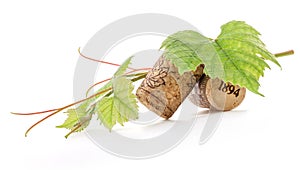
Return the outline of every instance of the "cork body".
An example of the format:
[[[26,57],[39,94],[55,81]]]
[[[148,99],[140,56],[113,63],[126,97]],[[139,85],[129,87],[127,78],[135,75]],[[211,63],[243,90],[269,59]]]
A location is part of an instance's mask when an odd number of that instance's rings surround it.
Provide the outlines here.
[[[179,74],[177,67],[173,65],[170,61],[166,60],[164,56],[161,56],[155,64],[153,68],[148,73],[146,77],[141,84],[136,93],[137,97],[141,103],[145,105],[148,109],[154,112],[158,115],[166,119],[170,118],[194,87],[196,83],[200,78],[203,72],[204,64],[197,67],[196,71],[186,72],[182,75]]]
[[[246,92],[246,88],[242,87],[238,85],[234,85],[230,82],[226,82],[226,83],[221,80],[217,78],[212,79],[208,76],[204,74],[203,74],[200,80],[193,90],[193,91],[189,97],[190,101],[196,105],[201,107],[204,108],[211,108],[217,110],[227,111],[231,110],[235,108],[241,104],[245,97]]]

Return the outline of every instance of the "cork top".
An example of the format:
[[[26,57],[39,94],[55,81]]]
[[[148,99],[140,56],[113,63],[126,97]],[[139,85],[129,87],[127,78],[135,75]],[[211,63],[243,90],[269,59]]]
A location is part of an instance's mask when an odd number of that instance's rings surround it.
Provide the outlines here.
[[[214,108],[218,110],[228,111],[233,109],[240,105],[244,99],[245,97],[246,92],[246,88],[242,88],[238,85],[233,85],[233,84],[229,82],[225,83],[225,82],[217,78],[213,79],[209,79],[206,84],[205,89],[206,96],[208,101],[211,105]]]

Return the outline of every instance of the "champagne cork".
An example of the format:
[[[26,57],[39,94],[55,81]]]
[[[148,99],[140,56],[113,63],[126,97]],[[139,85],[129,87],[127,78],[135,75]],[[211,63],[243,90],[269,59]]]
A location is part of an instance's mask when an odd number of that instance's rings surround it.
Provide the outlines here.
[[[193,90],[193,92],[189,97],[190,101],[196,105],[203,108],[211,108],[211,107],[217,110],[227,111],[231,110],[235,108],[241,104],[245,97],[246,92],[246,88],[235,85],[229,82],[226,83],[218,78],[212,79],[208,76],[204,74],[203,74],[200,80]]]
[[[136,95],[140,102],[144,105],[150,110],[154,112],[158,115],[166,119],[170,118],[178,108],[194,87],[197,82],[200,78],[203,72],[204,64],[197,67],[196,71],[186,72],[182,75],[179,75],[178,68],[169,61],[165,59],[162,55],[155,64],[152,70],[149,71],[146,77],[141,84],[137,90]]]

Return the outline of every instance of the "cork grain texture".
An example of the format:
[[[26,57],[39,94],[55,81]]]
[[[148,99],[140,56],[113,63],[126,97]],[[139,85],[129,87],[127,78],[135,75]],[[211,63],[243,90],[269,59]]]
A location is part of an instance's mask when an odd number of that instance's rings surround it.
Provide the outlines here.
[[[166,60],[164,56],[161,56],[150,71],[148,73],[146,77],[141,84],[137,90],[136,95],[140,102],[144,105],[150,110],[163,118],[168,119],[173,115],[181,104],[189,94],[195,85],[200,78],[203,72],[204,64],[197,67],[196,71],[186,72],[182,75],[179,74],[176,66],[175,66],[167,60]]]
[[[226,83],[218,78],[211,79],[210,77],[204,74],[203,74],[199,81],[195,86],[193,90],[189,96],[190,101],[196,105],[202,108],[207,108],[215,110],[224,111],[229,111],[237,107],[241,104],[245,97],[246,93],[246,88],[244,87],[240,87],[239,85],[235,85],[229,82],[226,82]]]
[[[226,87],[227,91],[225,92],[219,89],[220,83],[222,83],[222,80],[221,80],[217,78],[213,79],[209,79],[207,82],[206,88],[206,92],[207,98],[212,107],[213,107],[218,110],[227,111],[229,111],[235,108],[241,104],[245,97],[246,93],[246,88],[242,87],[241,87],[238,85],[233,85],[232,83],[228,82],[226,83]],[[234,89],[239,89],[239,91],[238,95],[236,95],[233,93],[229,93],[228,89],[231,85]]]
[[[204,74],[203,74],[200,79],[199,82],[197,82],[194,88],[192,93],[189,96],[190,101],[197,106],[204,108],[210,108],[211,105],[210,104],[207,98],[206,92],[206,88],[207,82],[210,78]]]

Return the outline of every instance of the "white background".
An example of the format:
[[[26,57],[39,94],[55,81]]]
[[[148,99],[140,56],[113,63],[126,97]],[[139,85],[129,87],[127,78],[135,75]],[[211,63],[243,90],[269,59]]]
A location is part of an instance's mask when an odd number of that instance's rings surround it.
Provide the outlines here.
[[[300,60],[298,55],[299,47],[299,32],[298,17],[300,13],[296,1],[289,0],[281,1],[264,1],[260,0],[242,1],[229,0],[225,1],[208,0],[204,1],[158,1],[154,0],[146,2],[138,0],[114,1],[49,1],[17,1],[13,0],[0,2],[0,37],[1,59],[0,65],[1,83],[1,100],[0,125],[1,129],[0,162],[1,169],[57,169],[103,169],[107,168],[144,169],[184,169],[299,169],[300,138],[299,89],[298,77]],[[27,127],[38,120],[41,116],[26,117],[11,115],[10,111],[37,111],[61,106],[73,102],[73,75],[78,55],[77,48],[84,45],[99,29],[116,20],[126,16],[148,12],[162,13],[176,16],[189,22],[200,29],[204,35],[214,38],[219,34],[219,26],[231,20],[243,20],[253,26],[261,32],[263,41],[267,44],[268,49],[274,53],[291,49],[295,49],[296,55],[279,59],[283,69],[281,70],[271,63],[272,71],[266,71],[265,77],[261,79],[262,86],[260,90],[266,97],[262,97],[249,93],[241,106],[234,111],[225,113],[221,123],[216,132],[208,142],[203,145],[198,144],[201,131],[208,115],[198,115],[197,123],[193,130],[183,143],[169,152],[161,156],[146,160],[129,160],[113,156],[101,150],[95,145],[83,134],[75,134],[67,140],[63,137],[67,131],[63,129],[58,129],[54,127],[64,121],[65,115],[59,114],[37,127],[25,139],[24,132]],[[124,59],[129,55],[123,54]]]

